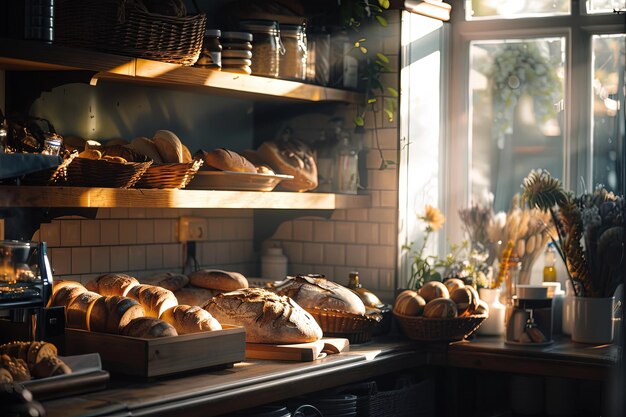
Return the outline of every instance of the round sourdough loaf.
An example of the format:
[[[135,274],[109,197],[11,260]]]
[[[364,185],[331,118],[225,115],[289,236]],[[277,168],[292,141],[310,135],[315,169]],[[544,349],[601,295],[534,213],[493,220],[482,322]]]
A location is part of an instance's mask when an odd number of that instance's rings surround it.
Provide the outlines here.
[[[142,338],[154,338],[172,336],[177,336],[178,334],[173,326],[159,319],[152,317],[139,317],[130,321],[122,330],[122,334],[126,336]]]
[[[168,130],[158,130],[155,134],[153,138],[154,143],[164,163],[182,163],[184,159],[182,144],[179,138],[172,132]]]
[[[247,159],[236,152],[223,148],[219,148],[212,151],[201,151],[202,157],[205,167],[210,167],[221,171],[244,172],[256,173],[256,167],[249,161]]]
[[[189,287],[185,287],[173,292],[179,303],[179,304],[184,305],[201,306],[206,304],[215,294],[212,290],[201,288]]]
[[[271,141],[265,142],[258,148],[257,152],[260,158],[276,172],[282,174],[293,175],[294,179],[282,181],[280,186],[286,190],[302,192],[315,189],[318,184],[318,179],[317,168],[313,152],[305,143],[293,139],[288,141],[279,141],[275,142]]]
[[[92,308],[97,299],[103,297],[99,294],[94,292],[84,292],[73,300],[66,309],[66,327],[87,330],[89,330],[89,317]]]
[[[119,334],[122,330],[132,319],[145,316],[145,310],[137,301],[128,297],[116,296],[105,296],[96,300],[92,308],[89,320],[89,331]]]
[[[318,308],[336,310],[361,315],[365,315],[365,306],[362,300],[353,292],[349,289],[326,279],[321,275],[296,275],[298,276],[288,278],[275,288],[276,293],[290,297],[301,306],[306,309],[313,308]]]
[[[185,334],[202,332],[206,331],[221,330],[222,326],[210,313],[198,306],[182,305],[178,305],[167,310],[160,316],[162,320],[172,325],[176,330],[178,334]]]
[[[233,291],[235,290],[249,287],[248,280],[241,274],[237,272],[233,272],[214,269],[202,269],[189,274],[190,283],[195,286],[203,288],[221,291]]]
[[[281,296],[260,288],[249,288],[221,294],[214,297],[203,307],[222,324],[230,324],[245,327],[246,342],[257,343],[286,344],[310,342],[318,340],[322,337],[322,330],[313,317],[289,297]]]
[[[144,307],[146,316],[150,317],[159,318],[164,311],[178,304],[178,301],[172,292],[163,288],[156,286],[142,284],[134,287],[128,292],[127,296],[139,302]]]
[[[122,296],[127,296],[128,292],[134,287],[140,284],[137,279],[128,275],[119,273],[112,273],[110,274],[106,274],[99,277],[95,280],[95,291],[104,296],[111,296],[115,295]]]

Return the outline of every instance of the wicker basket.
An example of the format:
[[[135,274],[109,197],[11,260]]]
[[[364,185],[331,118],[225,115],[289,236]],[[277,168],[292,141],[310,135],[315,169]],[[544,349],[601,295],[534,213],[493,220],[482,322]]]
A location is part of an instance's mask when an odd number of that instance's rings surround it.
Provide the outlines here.
[[[380,314],[360,315],[335,310],[312,308],[305,309],[313,316],[320,326],[325,336],[347,338],[352,343],[363,343],[371,340],[373,333],[381,319]]]
[[[203,160],[195,160],[188,163],[173,163],[167,164],[151,165],[135,185],[136,188],[155,188],[162,189],[166,188],[183,189],[189,183],[203,163]]]
[[[200,55],[207,17],[203,14],[183,17],[175,17],[149,13],[137,6],[136,2],[125,0],[56,0],[55,5],[55,43],[68,46],[105,51],[125,55],[184,65],[193,65]]]
[[[71,153],[63,159],[63,162],[56,167],[40,171],[27,175],[22,179],[22,183],[26,185],[40,186],[43,185],[64,185],[67,178],[67,169],[69,165],[76,157],[78,153]]]
[[[111,162],[102,159],[98,160],[94,160],[83,158],[76,158],[69,165],[67,169],[67,186],[88,187],[121,188],[128,188],[133,186],[140,178],[153,162],[135,162],[119,163]]]
[[[393,313],[404,333],[410,340],[430,342],[444,341],[448,342],[461,340],[471,335],[481,324],[487,317],[487,315],[475,315],[463,317],[447,318],[430,318],[400,315],[394,311]]]

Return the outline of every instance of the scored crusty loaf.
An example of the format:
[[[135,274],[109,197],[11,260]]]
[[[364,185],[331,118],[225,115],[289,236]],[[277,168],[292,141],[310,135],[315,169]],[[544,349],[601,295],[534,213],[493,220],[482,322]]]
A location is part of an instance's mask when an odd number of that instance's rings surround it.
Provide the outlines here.
[[[260,288],[249,288],[221,294],[214,297],[203,307],[222,324],[229,324],[241,326],[245,328],[247,342],[256,343],[270,343],[279,344],[312,342],[318,340],[322,337],[322,330],[314,318],[289,297],[281,296]]]
[[[99,277],[95,280],[95,291],[104,296],[111,296],[116,295],[125,297],[132,288],[140,284],[138,280],[135,278],[126,274],[116,273],[109,273],[111,274],[106,274]]]
[[[151,285],[155,285],[164,288],[173,292],[178,290],[186,286],[189,282],[189,278],[184,274],[169,272],[161,273],[150,277],[142,281]]]
[[[241,274],[237,272],[233,272],[214,269],[202,269],[189,274],[190,283],[195,286],[203,288],[221,291],[233,291],[235,290],[249,287],[248,280]]]
[[[89,330],[89,317],[93,306],[97,299],[102,297],[100,294],[88,291],[81,294],[72,301],[66,308],[66,327],[87,330]]]
[[[50,343],[42,341],[15,341],[0,345],[0,354],[6,354],[9,356],[21,359],[26,362],[29,368],[31,368],[39,361],[46,357],[55,356],[57,355],[57,350],[56,346]]]
[[[162,314],[161,319],[170,324],[175,328],[178,334],[185,334],[216,330],[220,330],[223,328],[220,324],[210,313],[198,306],[182,305],[178,305],[167,310]]]
[[[148,138],[144,137],[136,137],[127,147],[137,152],[146,156],[152,160],[154,164],[162,164],[163,160],[156,147],[154,141]]]
[[[39,378],[45,378],[57,375],[64,375],[72,373],[71,368],[66,364],[57,356],[49,356],[51,357],[46,357],[36,363],[32,368],[31,372],[34,377]]]
[[[173,326],[162,320],[152,317],[139,317],[130,321],[122,330],[122,334],[126,336],[142,338],[154,338],[172,336],[177,336],[178,334]]]
[[[144,307],[146,316],[149,317],[159,318],[164,311],[178,304],[178,301],[172,292],[163,288],[156,286],[142,284],[132,288],[127,296],[139,302]]]
[[[275,172],[295,176],[290,180],[285,180],[281,182],[280,186],[286,190],[302,192],[315,189],[318,184],[318,180],[317,167],[313,152],[307,145],[300,141],[292,139],[288,141],[281,140],[276,142],[269,141],[262,144],[257,151],[259,157],[275,171]]]
[[[174,133],[168,130],[160,130],[155,133],[153,139],[154,143],[164,163],[183,163],[183,150],[181,141]]]
[[[105,296],[98,299],[93,305],[89,319],[89,331],[118,334],[122,330],[132,319],[145,316],[145,309],[139,302],[129,297],[113,296]]]
[[[4,354],[0,356],[0,367],[8,370],[11,374],[13,381],[17,382],[26,381],[31,379],[31,375],[27,365],[25,361],[21,359],[9,356],[9,355]]]
[[[52,296],[49,301],[49,306],[63,306],[67,307],[73,300],[81,294],[89,291],[81,285],[76,285],[68,284],[59,288],[54,291]]]
[[[189,287],[185,287],[173,292],[179,303],[179,304],[184,305],[201,306],[207,303],[215,294],[212,290],[201,288]]]
[[[365,306],[362,300],[353,292],[349,289],[326,279],[321,275],[298,275],[294,277],[289,277],[274,289],[276,293],[290,297],[305,309],[314,308],[320,308],[336,310],[361,315],[365,314]]]
[[[219,148],[212,151],[201,151],[201,153],[205,168],[211,168],[223,171],[244,172],[256,173],[256,167],[248,160],[236,152],[223,148]]]

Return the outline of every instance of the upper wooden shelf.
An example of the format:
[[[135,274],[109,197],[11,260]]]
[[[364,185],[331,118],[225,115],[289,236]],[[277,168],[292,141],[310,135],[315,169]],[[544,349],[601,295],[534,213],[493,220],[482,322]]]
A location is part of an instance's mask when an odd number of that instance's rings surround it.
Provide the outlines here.
[[[0,68],[11,70],[83,70],[96,72],[92,80],[93,85],[100,79],[109,79],[174,87],[191,87],[232,94],[242,94],[268,98],[277,98],[316,102],[331,101],[353,103],[362,103],[363,97],[362,93],[325,87],[293,81],[225,72],[193,67],[186,67],[178,65],[87,50],[64,47],[47,43],[6,39],[0,39]]]
[[[349,195],[326,193],[315,193],[233,191],[174,190],[95,188],[43,186],[0,186],[0,207],[22,207],[65,208],[70,207],[93,208],[148,208],[152,207],[169,208],[222,208],[245,209],[338,209],[367,208],[370,204],[370,197],[366,195]]]

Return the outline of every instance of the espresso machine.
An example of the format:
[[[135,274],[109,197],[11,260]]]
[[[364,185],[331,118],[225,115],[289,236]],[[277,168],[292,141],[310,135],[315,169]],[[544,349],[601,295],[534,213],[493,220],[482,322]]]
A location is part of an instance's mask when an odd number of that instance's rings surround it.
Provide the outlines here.
[[[22,241],[14,240],[0,240],[0,343],[4,343],[14,340],[41,340],[52,341],[63,336],[64,326],[64,307],[47,307],[52,291],[53,278],[50,264],[47,254],[47,244],[43,242]]]

